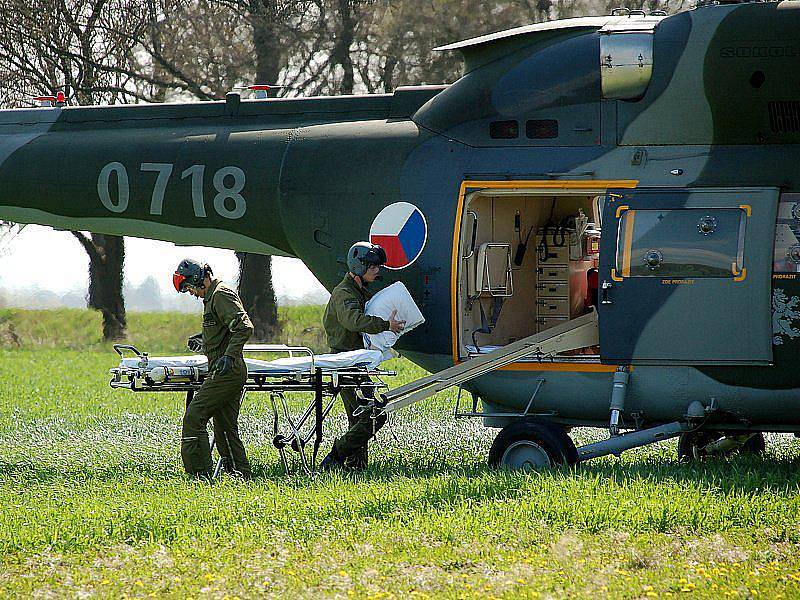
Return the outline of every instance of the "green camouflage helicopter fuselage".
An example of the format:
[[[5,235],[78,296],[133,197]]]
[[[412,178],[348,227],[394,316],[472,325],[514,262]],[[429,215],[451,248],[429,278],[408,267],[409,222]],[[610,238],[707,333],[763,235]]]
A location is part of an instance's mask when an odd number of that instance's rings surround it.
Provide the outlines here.
[[[344,254],[352,242],[367,238],[377,215],[390,204],[407,203],[425,216],[421,251],[386,277],[404,282],[419,303],[428,322],[399,341],[400,352],[432,371],[451,365],[459,355],[453,311],[457,244],[465,193],[502,183],[562,182],[606,189],[599,273],[605,303],[599,305],[601,363],[580,369],[529,366],[489,374],[469,384],[491,410],[524,406],[541,379],[535,410],[564,425],[605,424],[614,365],[634,365],[625,411],[644,424],[679,420],[692,400],[714,405],[716,418],[727,429],[800,431],[800,413],[790,409],[800,387],[800,254],[793,256],[800,214],[800,134],[800,2],[710,5],[667,17],[622,14],[533,25],[449,46],[465,55],[464,76],[451,85],[402,88],[388,95],[242,101],[103,107],[49,108],[0,111],[0,219],[300,258],[329,290],[342,278]],[[731,217],[739,224],[738,257],[728,277],[639,276],[621,272],[616,251],[632,212],[681,210],[720,210],[706,223],[711,229]],[[633,72],[649,74],[625,79],[632,69],[602,50],[634,39]],[[785,234],[775,250],[776,230]]]

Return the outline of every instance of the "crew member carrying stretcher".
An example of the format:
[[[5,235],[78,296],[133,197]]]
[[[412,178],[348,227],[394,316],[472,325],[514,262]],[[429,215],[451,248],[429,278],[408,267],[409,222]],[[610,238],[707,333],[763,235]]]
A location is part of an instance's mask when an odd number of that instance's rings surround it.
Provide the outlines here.
[[[382,265],[386,262],[386,253],[380,246],[365,242],[357,242],[349,249],[347,257],[348,272],[343,279],[333,290],[324,314],[323,323],[331,352],[345,352],[364,348],[362,333],[375,334],[390,330],[396,333],[403,331],[406,322],[395,320],[397,310],[393,311],[388,321],[382,318],[365,314],[365,304],[372,295],[367,289],[368,284],[375,281]],[[319,465],[322,470],[340,468],[365,469],[368,461],[367,446],[369,440],[386,422],[385,414],[373,419],[367,411],[354,415],[360,403],[353,388],[343,388],[340,393],[348,418],[349,430],[335,441],[330,452]]]
[[[206,426],[213,416],[214,438],[226,472],[247,479],[251,478],[251,470],[238,429],[238,418],[248,371],[243,356],[243,347],[252,334],[254,329],[236,291],[216,278],[208,264],[203,265],[191,259],[184,259],[172,277],[176,291],[185,292],[204,300],[204,308],[202,333],[192,336],[187,343],[190,350],[204,353],[208,360],[208,375],[187,406],[183,420],[181,444],[181,453],[184,466],[189,475],[210,480],[213,474],[211,453]]]

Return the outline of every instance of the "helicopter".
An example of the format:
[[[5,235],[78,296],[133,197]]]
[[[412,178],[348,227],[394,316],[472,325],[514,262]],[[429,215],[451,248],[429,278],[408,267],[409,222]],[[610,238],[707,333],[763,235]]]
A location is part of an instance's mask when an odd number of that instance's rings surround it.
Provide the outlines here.
[[[331,97],[248,99],[233,91],[223,101],[186,104],[68,107],[57,101],[45,108],[0,110],[0,219],[299,258],[329,290],[342,278],[345,252],[352,242],[367,238],[387,250],[387,282],[403,281],[426,316],[426,323],[398,340],[399,353],[435,374],[387,393],[385,410],[395,410],[452,385],[472,397],[455,411],[501,429],[489,453],[489,463],[512,467],[570,464],[676,437],[681,458],[764,450],[763,432],[800,433],[800,414],[794,411],[800,379],[800,0],[710,3],[672,15],[619,9],[608,15],[538,23],[442,46],[463,55],[464,75],[450,85],[400,87],[391,94]],[[577,449],[568,431],[579,426],[607,428],[609,438]]]

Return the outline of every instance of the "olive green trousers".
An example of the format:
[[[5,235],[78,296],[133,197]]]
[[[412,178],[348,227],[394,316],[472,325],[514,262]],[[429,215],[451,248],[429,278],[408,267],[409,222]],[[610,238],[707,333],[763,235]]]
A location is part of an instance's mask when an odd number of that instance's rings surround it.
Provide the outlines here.
[[[369,410],[356,416],[354,413],[360,404],[355,392],[352,388],[343,388],[340,392],[340,396],[343,402],[348,419],[349,427],[347,431],[334,442],[336,452],[346,460],[346,465],[356,468],[366,468],[368,459],[368,442],[380,428],[384,426],[387,420],[386,415],[381,415],[375,419],[371,418]],[[342,378],[342,382],[352,383],[352,380]]]
[[[247,373],[244,360],[240,358],[235,361],[233,369],[224,376],[213,374],[208,377],[187,406],[183,420],[181,444],[181,454],[184,467],[188,474],[200,477],[210,477],[213,473],[213,465],[207,429],[208,422],[213,418],[214,439],[219,453],[224,460],[225,469],[230,472],[238,472],[248,479],[251,475],[251,469],[243,444],[239,435],[238,421]]]

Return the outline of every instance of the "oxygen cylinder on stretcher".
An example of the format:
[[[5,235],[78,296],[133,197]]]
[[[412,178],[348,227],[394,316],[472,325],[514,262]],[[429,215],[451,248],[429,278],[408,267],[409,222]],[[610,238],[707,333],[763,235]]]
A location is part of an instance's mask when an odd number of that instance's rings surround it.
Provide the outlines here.
[[[178,367],[164,366],[152,368],[147,374],[147,377],[155,383],[190,383],[198,381],[200,377],[200,371],[198,367],[192,366],[180,366]]]

